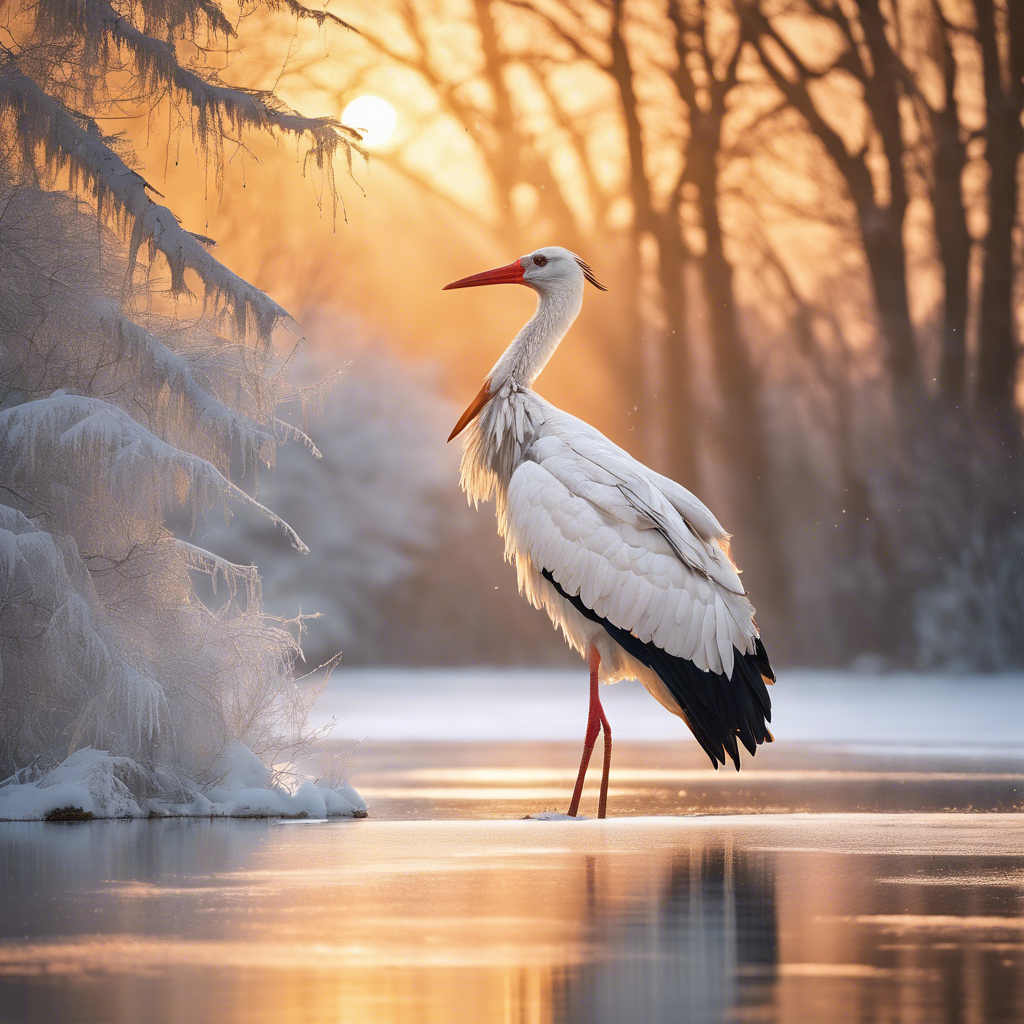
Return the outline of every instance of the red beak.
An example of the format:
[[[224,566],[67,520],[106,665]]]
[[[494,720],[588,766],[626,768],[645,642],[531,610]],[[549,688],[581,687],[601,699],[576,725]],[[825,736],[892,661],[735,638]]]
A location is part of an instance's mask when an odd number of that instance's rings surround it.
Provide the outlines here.
[[[444,286],[443,290],[447,290],[477,286],[510,283],[524,284],[524,270],[520,261],[518,260],[511,264],[461,279]]]

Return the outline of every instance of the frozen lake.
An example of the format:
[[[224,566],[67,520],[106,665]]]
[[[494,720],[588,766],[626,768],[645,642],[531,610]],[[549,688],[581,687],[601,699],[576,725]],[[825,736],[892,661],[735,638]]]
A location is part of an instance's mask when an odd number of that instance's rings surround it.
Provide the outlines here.
[[[0,940],[0,1019],[12,1022],[420,1022],[532,1022],[829,1021],[1019,1021],[1024,1015],[1024,831],[1020,814],[839,814],[622,819],[573,823],[534,821],[353,821],[299,824],[229,821],[96,822],[76,827],[26,823],[0,826],[5,889]]]
[[[570,675],[478,689],[478,700],[428,672],[391,679],[355,672],[326,696],[365,739],[350,752],[356,786],[369,802],[371,818],[345,821],[96,821],[82,824],[0,823],[0,1021],[49,1024],[290,1022],[396,1024],[700,1022],[1007,1022],[1024,1020],[1024,767],[1019,686],[988,680],[989,690],[900,683],[859,688],[864,700],[841,725],[836,686],[807,687],[784,713],[783,682],[777,688],[778,740],[737,772],[711,770],[694,742],[636,733],[677,724],[648,698],[615,687],[606,702],[616,734],[609,821],[528,821],[523,814],[566,806],[573,776],[587,680]],[[986,705],[992,721],[966,717],[937,731],[959,703]],[[865,725],[887,700],[888,713],[871,733]],[[596,787],[587,787],[583,813],[593,813]],[[376,719],[375,701],[390,701],[391,712]],[[917,725],[900,720],[916,707]]]

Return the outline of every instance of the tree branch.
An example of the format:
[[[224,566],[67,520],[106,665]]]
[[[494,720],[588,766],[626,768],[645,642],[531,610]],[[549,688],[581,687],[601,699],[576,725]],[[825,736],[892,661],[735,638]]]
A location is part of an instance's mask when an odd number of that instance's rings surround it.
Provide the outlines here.
[[[143,242],[164,256],[171,271],[171,289],[174,294],[189,294],[185,279],[185,270],[193,270],[203,282],[206,297],[217,303],[225,301],[233,307],[236,322],[244,334],[251,325],[267,341],[275,324],[291,315],[266,294],[244,280],[214,258],[191,234],[182,228],[171,210],[149,199],[146,181],[113,152],[93,120],[70,110],[45,93],[35,81],[20,71],[13,57],[0,62],[0,114],[13,118],[19,127],[25,165],[35,167],[37,146],[43,148],[42,162],[48,167],[68,170],[73,185],[86,181],[95,197],[101,217],[109,212],[125,220],[131,229],[129,264],[133,266]]]

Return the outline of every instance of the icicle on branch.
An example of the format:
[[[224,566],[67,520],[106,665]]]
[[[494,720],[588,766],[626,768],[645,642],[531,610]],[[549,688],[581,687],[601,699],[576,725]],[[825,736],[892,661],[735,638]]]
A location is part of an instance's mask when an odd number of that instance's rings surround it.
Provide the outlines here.
[[[318,461],[323,459],[321,451],[305,431],[279,418],[275,418],[275,427],[280,440],[294,440],[305,446]]]
[[[131,0],[125,5],[133,18],[140,12],[148,32],[153,27],[170,34],[187,29],[187,37],[194,41],[201,27],[205,27],[209,34],[218,35],[225,39],[237,38],[236,28],[226,17],[219,3],[211,0]]]
[[[189,568],[203,572],[211,577],[213,592],[217,592],[217,580],[222,579],[232,597],[236,594],[238,582],[244,583],[247,600],[250,604],[261,601],[261,590],[259,573],[257,565],[242,565],[228,560],[197,545],[179,538],[171,538],[167,540]]]

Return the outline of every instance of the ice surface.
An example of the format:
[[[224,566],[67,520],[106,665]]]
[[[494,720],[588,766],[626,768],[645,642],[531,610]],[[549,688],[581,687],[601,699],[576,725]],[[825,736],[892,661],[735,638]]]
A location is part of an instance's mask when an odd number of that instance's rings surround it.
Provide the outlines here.
[[[192,817],[297,817],[357,816],[366,812],[366,805],[352,786],[346,783],[334,787],[300,778],[292,788],[270,784],[270,771],[260,758],[241,742],[227,746],[218,759],[220,782],[203,793],[194,793],[186,802],[174,803],[165,799],[145,798],[146,774],[134,761],[91,748],[79,749],[43,777],[32,781],[9,780],[0,786],[0,820],[44,820],[53,812],[71,807],[97,818],[136,818],[150,815]]]
[[[555,1022],[562,1024],[666,1024],[755,1021],[771,1024],[863,1024],[867,1021],[939,1023],[1024,1020],[1024,947],[1019,910],[1024,893],[1024,816],[1017,814],[858,813],[609,819],[601,822],[343,820],[307,828],[274,827],[266,822],[157,821],[65,828],[19,823],[0,825],[6,886],[0,888],[0,1021],[4,1024],[151,1024],[410,1023]]]

